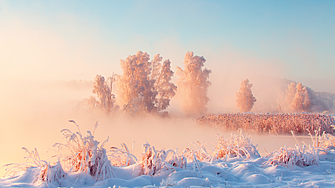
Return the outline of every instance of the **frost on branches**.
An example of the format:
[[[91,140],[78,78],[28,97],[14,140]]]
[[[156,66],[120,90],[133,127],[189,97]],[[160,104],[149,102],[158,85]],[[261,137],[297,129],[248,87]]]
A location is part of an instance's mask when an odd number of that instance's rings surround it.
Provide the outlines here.
[[[112,110],[117,108],[117,105],[115,105],[115,96],[112,92],[112,86],[114,79],[114,75],[106,80],[105,79],[104,77],[100,75],[96,75],[93,85],[94,89],[92,91],[94,95],[90,97],[87,101],[88,105],[92,107],[94,109],[100,109],[105,111],[109,114]]]
[[[252,84],[249,84],[249,80],[247,79],[242,81],[241,86],[238,93],[236,93],[236,104],[240,111],[241,112],[249,112],[252,108],[255,102],[256,102],[256,98],[253,95],[251,90]]]
[[[292,82],[292,83],[288,85],[288,89],[286,91],[286,101],[287,105],[293,113],[294,112],[321,112],[329,110],[329,108],[323,100],[323,99],[317,97],[315,93],[311,88],[304,86],[300,83],[298,83]]]
[[[202,57],[198,56],[194,56],[193,52],[187,52],[184,58],[184,70],[177,66],[178,71],[177,72],[179,76],[178,85],[178,91],[179,91],[182,103],[181,106],[185,114],[190,115],[199,115],[204,114],[207,110],[206,106],[209,100],[207,96],[207,90],[211,83],[208,79],[211,72],[211,70],[203,69],[204,64],[206,60]]]
[[[135,114],[141,112],[148,112],[146,113],[154,112],[166,109],[169,105],[170,99],[175,95],[176,87],[173,83],[170,82],[173,75],[173,73],[170,68],[170,60],[165,60],[162,64],[162,58],[157,54],[151,62],[148,53],[139,51],[135,55],[129,56],[124,60],[121,60],[121,67],[124,74],[117,76],[116,82],[117,86],[117,99],[119,104],[123,106],[123,110],[130,114]]]

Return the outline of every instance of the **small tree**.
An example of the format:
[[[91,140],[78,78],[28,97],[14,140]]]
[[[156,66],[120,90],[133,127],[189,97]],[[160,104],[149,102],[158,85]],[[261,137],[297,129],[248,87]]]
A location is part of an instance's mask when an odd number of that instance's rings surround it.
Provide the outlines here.
[[[188,115],[197,115],[204,114],[207,110],[207,104],[209,100],[207,96],[207,90],[211,83],[208,79],[211,72],[211,70],[203,69],[204,64],[206,60],[204,57],[194,56],[193,52],[187,52],[184,59],[184,71],[179,67],[176,68],[178,69],[177,74],[179,75],[178,86],[178,91],[179,91],[182,103],[181,104],[182,110]]]
[[[115,104],[115,96],[116,95],[112,94],[112,84],[114,80],[114,75],[106,80],[108,80],[107,82],[104,77],[100,75],[96,75],[93,85],[94,89],[92,91],[95,95],[96,96],[91,96],[88,100],[89,105],[94,107],[95,108],[100,108],[101,110],[105,110],[109,113],[114,108]]]
[[[256,98],[253,95],[251,90],[252,84],[249,84],[249,80],[247,79],[242,81],[241,86],[238,93],[236,93],[236,104],[238,108],[239,108],[241,112],[249,112],[252,108],[255,102],[256,102]]]

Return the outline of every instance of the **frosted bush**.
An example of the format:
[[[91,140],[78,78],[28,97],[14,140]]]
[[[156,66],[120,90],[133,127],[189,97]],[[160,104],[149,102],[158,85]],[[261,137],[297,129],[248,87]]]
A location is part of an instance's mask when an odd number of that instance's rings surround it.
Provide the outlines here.
[[[59,185],[61,184],[60,180],[67,177],[67,173],[65,172],[64,171],[61,165],[60,161],[59,161],[53,166],[52,166],[48,163],[44,166],[40,173],[39,178],[43,181],[50,183],[55,183]]]
[[[199,161],[211,161],[212,159],[212,157],[208,152],[204,144],[199,141],[198,141],[195,143],[192,144],[195,146],[195,149],[193,150],[189,148],[186,148],[183,153],[183,154],[190,162],[194,162],[196,157]]]
[[[258,151],[255,145],[254,146],[249,136],[248,137],[244,136],[244,135],[241,129],[239,135],[231,134],[230,138],[226,140],[222,136],[218,134],[218,143],[214,152],[213,160],[214,159],[218,159],[236,157],[241,157],[247,159],[251,158],[252,157],[258,157],[260,156]]]
[[[34,150],[30,151],[26,148],[24,147],[21,149],[25,150],[26,153],[28,153],[28,156],[23,158],[27,161],[23,163],[11,163],[4,165],[6,173],[5,172],[5,176],[15,176],[21,172],[25,171],[28,168],[32,167],[36,167],[42,170],[47,163],[48,162],[40,160],[40,158],[38,152],[36,148]]]
[[[71,172],[75,172],[82,173],[80,172],[88,173],[98,181],[108,179],[112,177],[115,177],[112,170],[112,166],[106,154],[106,150],[103,148],[108,139],[102,143],[99,148],[99,142],[95,140],[93,136],[90,131],[87,131],[87,136],[83,137],[81,133],[78,125],[72,120],[69,121],[73,123],[78,127],[78,132],[74,133],[67,129],[62,130],[63,135],[66,142],[65,144],[57,143],[53,147],[58,147],[59,151],[66,149],[70,152],[68,155],[59,154],[59,156],[62,160],[62,164],[64,164],[67,170]],[[95,129],[97,126],[96,122]]]
[[[278,165],[290,168],[292,168],[295,166],[304,167],[314,165],[319,165],[318,151],[317,148],[310,146],[308,149],[305,144],[301,149],[298,145],[296,148],[291,148],[281,147],[280,149],[273,152],[266,157],[270,157],[267,162],[264,163],[264,165]]]
[[[111,161],[112,165],[115,166],[129,166],[134,164],[137,162],[137,158],[133,155],[126,145],[127,144],[123,144],[125,143],[121,144],[122,148],[118,149],[120,148],[112,147],[111,149],[108,153],[108,156]]]
[[[40,159],[38,152],[36,148],[34,150],[30,151],[24,147],[21,149],[25,150],[28,154],[28,156],[23,158],[27,160],[26,161],[25,163],[13,163],[7,164],[3,167],[6,167],[6,172],[5,176],[9,175],[10,176],[15,176],[19,174],[21,172],[25,171],[29,168],[36,168],[37,172],[35,182],[39,180],[43,182],[52,183],[58,185],[60,185],[60,180],[67,177],[67,173],[65,172],[64,171],[59,161],[54,165],[50,165],[50,163]]]
[[[334,149],[335,145],[335,136],[332,135],[324,132],[321,135],[320,133],[320,129],[319,131],[315,131],[315,135],[313,136],[309,131],[309,134],[311,138],[313,145],[313,147],[317,148],[319,151],[327,154],[330,151],[328,150]]]
[[[183,156],[178,156],[177,153],[172,150],[164,151],[166,150],[156,150],[152,145],[151,147],[149,143],[145,143],[143,146],[143,151],[141,155],[140,161],[136,164],[141,166],[141,170],[140,174],[143,175],[148,175],[153,176],[165,171],[174,170],[175,167],[177,167],[185,169],[186,167],[187,161],[185,157]]]
[[[320,135],[320,138],[319,138],[317,147],[321,147],[327,150],[334,149],[335,145],[335,136],[332,135],[327,133],[323,133],[321,137]]]

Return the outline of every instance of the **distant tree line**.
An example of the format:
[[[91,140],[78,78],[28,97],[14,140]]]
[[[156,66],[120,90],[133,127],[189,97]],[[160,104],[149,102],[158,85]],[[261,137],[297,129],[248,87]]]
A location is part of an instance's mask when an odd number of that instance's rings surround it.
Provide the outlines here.
[[[209,77],[212,71],[204,67],[206,61],[204,57],[195,55],[193,52],[187,52],[184,58],[184,68],[177,67],[177,86],[172,81],[174,73],[171,69],[171,63],[169,59],[164,60],[159,54],[155,55],[151,60],[147,52],[138,51],[135,55],[131,55],[120,62],[122,74],[113,74],[106,78],[101,75],[96,75],[93,86],[93,94],[90,98],[86,99],[86,104],[95,109],[100,109],[109,113],[120,111],[133,115],[145,113],[160,113],[167,109],[170,105],[171,100],[178,92],[178,96],[182,111],[189,116],[197,116],[207,114],[207,105],[210,99],[207,95],[208,90],[211,84]],[[284,105],[286,112],[322,112],[327,111],[334,106],[333,102],[335,97],[331,98],[328,94],[315,92],[310,88],[302,85],[301,83],[291,82],[287,87]],[[241,82],[240,90],[236,93],[236,105],[240,112],[250,112],[257,100],[253,94],[251,89],[254,85],[249,82],[248,78]],[[282,105],[278,105],[282,113]]]

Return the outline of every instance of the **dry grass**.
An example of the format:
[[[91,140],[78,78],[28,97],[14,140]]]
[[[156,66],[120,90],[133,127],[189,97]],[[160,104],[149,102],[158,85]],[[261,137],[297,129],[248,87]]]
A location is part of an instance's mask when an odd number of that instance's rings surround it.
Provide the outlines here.
[[[213,158],[216,159],[228,158],[235,157],[241,157],[245,159],[248,159],[252,157],[258,157],[260,156],[258,151],[255,145],[254,146],[250,137],[246,137],[243,133],[241,129],[239,135],[237,135],[231,134],[230,138],[226,140],[222,136],[218,135],[218,143],[214,152]]]
[[[88,173],[97,180],[103,180],[115,177],[112,170],[112,166],[106,154],[106,150],[103,148],[108,139],[103,142],[100,146],[98,141],[94,140],[94,136],[92,135],[90,131],[87,131],[87,135],[83,137],[78,126],[73,120],[69,120],[77,126],[78,132],[74,133],[67,129],[62,130],[63,135],[66,142],[65,144],[57,143],[53,147],[58,147],[59,153],[58,157],[62,159],[62,166],[70,172],[81,172]],[[66,149],[69,151],[69,154],[64,155],[60,152]],[[94,127],[97,128],[97,122]]]
[[[301,149],[298,145],[296,148],[291,148],[281,147],[280,149],[273,152],[266,157],[269,157],[268,161],[263,164],[265,165],[277,165],[284,166],[289,168],[293,168],[295,166],[304,167],[314,165],[319,165],[318,151],[316,147],[311,147],[307,148],[305,144]]]
[[[335,125],[335,119],[333,116],[320,114],[308,114],[304,113],[296,114],[264,114],[242,113],[238,113],[234,114],[223,114],[203,116],[195,120],[200,124],[212,126],[229,130],[235,130],[242,129],[245,131],[258,133],[275,134],[288,134],[292,131],[299,135],[307,135],[311,132],[319,131],[332,134],[334,131],[333,127],[331,127]]]
[[[182,156],[184,155],[179,156],[177,153],[172,150],[157,150],[152,145],[151,147],[149,143],[145,143],[143,146],[143,151],[141,155],[140,161],[136,162],[138,163],[136,164],[141,166],[141,170],[140,174],[143,175],[148,175],[153,176],[158,174],[163,171],[167,171],[172,170],[173,172],[175,168],[181,168],[185,169],[186,167],[187,162],[186,157]]]
[[[111,162],[113,166],[129,166],[134,164],[137,162],[137,158],[131,153],[131,149],[130,151],[125,143],[124,143],[120,145],[123,148],[111,147],[111,148],[108,155],[109,159]],[[133,146],[134,148],[134,145]]]

